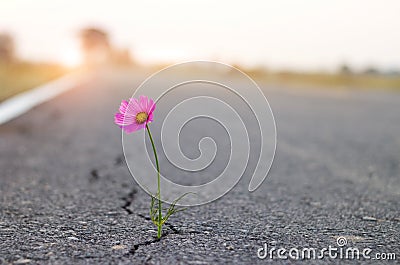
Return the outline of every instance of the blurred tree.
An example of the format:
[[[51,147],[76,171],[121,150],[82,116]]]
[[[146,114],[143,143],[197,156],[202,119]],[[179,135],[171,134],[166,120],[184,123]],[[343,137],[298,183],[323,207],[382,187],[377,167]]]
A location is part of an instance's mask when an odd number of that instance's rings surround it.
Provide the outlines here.
[[[364,74],[369,75],[379,75],[380,73],[380,71],[376,68],[372,66],[368,67],[363,71]]]
[[[81,45],[83,52],[85,64],[88,66],[93,66],[100,65],[106,63],[110,60],[111,54],[111,48],[108,35],[105,31],[95,28],[86,28],[81,30],[80,34],[81,40]]]
[[[11,35],[6,33],[0,33],[0,63],[10,63],[14,61],[15,59],[15,48],[14,41]]]
[[[112,62],[118,65],[132,65],[132,59],[130,53],[131,52],[127,49],[113,49],[112,54]]]
[[[343,63],[339,68],[339,72],[340,74],[349,75],[353,74],[353,71],[350,66],[345,63]]]
[[[110,41],[107,33],[103,30],[96,28],[86,28],[80,31],[81,42],[81,46],[83,51],[85,64],[90,67],[111,63],[117,65],[131,65],[132,61],[130,53],[128,49],[120,49],[113,47]]]

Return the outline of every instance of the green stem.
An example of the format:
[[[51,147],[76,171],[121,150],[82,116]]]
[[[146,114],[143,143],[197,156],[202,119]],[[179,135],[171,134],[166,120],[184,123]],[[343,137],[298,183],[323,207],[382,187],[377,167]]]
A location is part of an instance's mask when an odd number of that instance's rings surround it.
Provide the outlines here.
[[[148,126],[148,124],[146,124],[146,128],[151,142],[154,154],[157,169],[157,173],[158,193],[158,215],[159,213],[158,222],[158,230],[157,237],[159,238],[161,237],[162,227],[162,207],[161,196],[160,177],[160,172],[158,158],[155,145],[153,140],[152,135]]]

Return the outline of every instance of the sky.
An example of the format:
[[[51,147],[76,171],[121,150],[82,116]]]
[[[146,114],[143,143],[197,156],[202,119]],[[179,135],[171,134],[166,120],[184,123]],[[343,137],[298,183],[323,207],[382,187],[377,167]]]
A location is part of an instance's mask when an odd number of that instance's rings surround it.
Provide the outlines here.
[[[228,0],[177,1],[89,0],[0,0],[0,32],[9,32],[15,37],[18,55],[24,59],[43,61],[56,61],[70,65],[79,64],[80,56],[78,32],[82,27],[95,26],[107,30],[110,34],[112,43],[121,48],[128,48],[137,60],[144,63],[167,62],[176,62],[192,60],[214,60],[226,63],[235,63],[247,66],[262,66],[273,69],[318,70],[335,70],[341,63],[347,63],[355,68],[374,66],[384,69],[400,69],[400,0],[337,0],[333,1],[307,0],[300,1],[292,0],[234,1]]]

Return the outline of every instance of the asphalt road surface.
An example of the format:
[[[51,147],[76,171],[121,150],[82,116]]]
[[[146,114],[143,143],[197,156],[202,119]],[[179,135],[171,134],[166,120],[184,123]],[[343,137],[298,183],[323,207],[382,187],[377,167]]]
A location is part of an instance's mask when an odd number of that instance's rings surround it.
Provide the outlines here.
[[[133,180],[125,163],[121,143],[121,131],[113,123],[113,117],[122,98],[127,98],[147,76],[138,72],[113,70],[94,74],[79,86],[0,127],[0,264],[254,264],[301,262],[291,259],[279,259],[276,251],[264,259],[257,258],[257,250],[267,244],[268,250],[285,247],[287,256],[290,249],[314,248],[319,251],[330,246],[337,247],[337,237],[343,237],[348,241],[344,247],[371,248],[370,258],[391,258],[394,252],[398,259],[382,261],[391,265],[400,261],[400,93],[350,90],[294,89],[274,87],[262,87],[274,112],[278,133],[278,145],[274,163],[267,179],[254,194],[247,191],[249,175],[245,175],[236,187],[223,198],[203,206],[193,207],[172,217],[164,228],[164,234],[160,241],[156,239],[156,229],[147,218],[149,197]],[[308,259],[301,261],[313,264],[364,263],[376,264],[379,260],[332,258],[325,253],[323,259]],[[176,181],[189,181],[178,175]]]

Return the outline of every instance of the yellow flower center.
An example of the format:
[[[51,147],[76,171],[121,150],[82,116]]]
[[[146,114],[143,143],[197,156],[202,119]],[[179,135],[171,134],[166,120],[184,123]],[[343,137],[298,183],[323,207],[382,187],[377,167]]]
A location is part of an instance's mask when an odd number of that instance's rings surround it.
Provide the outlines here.
[[[135,118],[137,123],[140,124],[142,124],[147,121],[148,115],[146,112],[141,112],[137,114]]]

